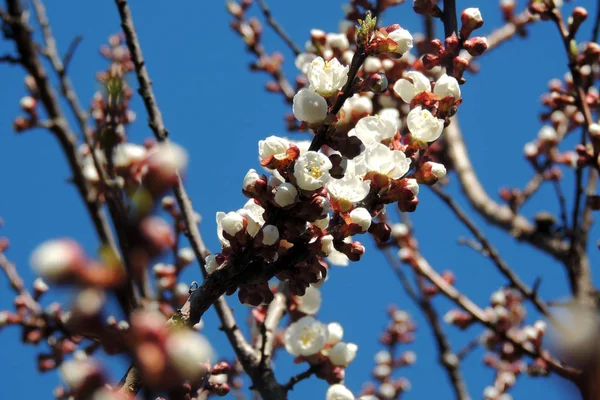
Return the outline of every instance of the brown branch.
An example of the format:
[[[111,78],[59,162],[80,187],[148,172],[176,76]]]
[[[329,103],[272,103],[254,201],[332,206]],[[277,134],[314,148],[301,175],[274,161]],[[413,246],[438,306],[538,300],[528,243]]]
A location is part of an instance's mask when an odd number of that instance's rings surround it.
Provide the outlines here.
[[[10,25],[12,33],[11,38],[15,43],[21,59],[21,64],[32,77],[36,84],[40,100],[47,114],[50,121],[49,129],[58,140],[66,157],[73,176],[73,181],[85,203],[101,241],[112,248],[115,255],[118,255],[108,220],[97,198],[93,196],[90,184],[86,181],[77,149],[77,137],[72,131],[60,106],[59,101],[53,89],[45,69],[37,53],[37,47],[32,36],[33,31],[25,16],[18,0],[6,0],[8,17],[3,20]],[[117,289],[117,296],[123,309],[127,312],[134,308],[135,304],[133,294],[129,288]],[[53,42],[49,46],[55,46]]]
[[[475,237],[485,250],[498,269],[509,281],[513,287],[523,294],[524,297],[530,300],[539,311],[554,322],[556,322],[545,302],[538,297],[536,293],[523,282],[501,257],[497,250],[489,241],[482,231],[477,228],[474,223],[455,201],[451,196],[443,192],[436,186],[431,186],[431,190],[451,209],[456,216],[468,229]]]
[[[586,232],[582,231],[580,224],[580,208],[584,190],[583,183],[583,167],[578,167],[576,171],[575,196],[574,206],[572,215],[571,242],[568,259],[566,263],[569,273],[574,295],[580,302],[591,307],[595,306],[593,298],[594,288],[591,279],[591,274],[589,270],[589,260],[586,253],[585,245],[587,241]],[[555,24],[560,34],[568,61],[568,66],[572,77],[575,94],[575,103],[584,118],[584,123],[581,134],[580,144],[584,145],[587,143],[588,127],[595,122],[590,108],[587,102],[583,81],[577,62],[577,55],[571,51],[573,39],[565,23],[559,8],[555,7],[551,10],[551,18]],[[595,169],[600,168],[596,163]],[[599,155],[596,152],[594,159]]]
[[[7,278],[11,287],[15,292],[18,295],[25,301],[27,308],[35,314],[41,312],[41,308],[39,304],[31,295],[29,291],[25,288],[23,280],[19,274],[14,264],[8,259],[4,253],[0,251],[0,266]]]
[[[264,16],[268,23],[272,28],[280,37],[297,57],[300,53],[301,55],[301,51],[291,39],[285,31],[279,24],[272,15],[271,11],[268,5],[265,0],[258,0],[258,3],[262,11]]]
[[[453,351],[447,336],[443,330],[439,317],[428,296],[424,293],[425,287],[420,276],[417,279],[418,286],[421,294],[418,304],[428,322],[434,336],[438,351],[440,363],[446,371],[451,383],[453,389],[458,400],[470,400],[468,389],[462,375],[460,368],[460,360]]]
[[[486,37],[488,45],[488,48],[484,54],[488,54],[491,50],[496,48],[517,35],[522,34],[524,27],[529,24],[535,22],[530,13],[526,11],[516,16],[509,22],[493,31]],[[463,55],[468,61],[472,61],[473,57],[467,53]]]
[[[283,385],[284,389],[287,391],[293,390],[294,386],[301,381],[306,379],[310,377],[316,372],[317,368],[315,365],[312,366],[306,370],[292,377],[291,377],[289,381]]]
[[[493,322],[483,310],[460,292],[452,285],[447,282],[442,276],[437,273],[421,255],[415,252],[413,266],[417,272],[425,277],[429,280],[447,297],[471,315],[476,320],[502,337],[502,339],[510,342],[521,351],[533,358],[541,358],[546,362],[550,370],[565,378],[577,383],[580,379],[581,375],[581,371],[565,365],[545,352],[538,348],[532,346],[521,338],[511,334],[497,331]]]
[[[445,138],[447,145],[447,152],[460,183],[462,190],[470,203],[475,209],[486,221],[507,231],[518,240],[524,241],[549,254],[560,261],[564,261],[568,253],[569,245],[562,240],[539,232],[524,216],[514,213],[508,206],[499,204],[489,197],[476,174],[472,164],[456,117],[453,117],[451,124],[445,129]]]
[[[16,65],[21,63],[21,59],[18,57],[13,56],[9,54],[5,54],[0,56],[0,63],[6,63]]]

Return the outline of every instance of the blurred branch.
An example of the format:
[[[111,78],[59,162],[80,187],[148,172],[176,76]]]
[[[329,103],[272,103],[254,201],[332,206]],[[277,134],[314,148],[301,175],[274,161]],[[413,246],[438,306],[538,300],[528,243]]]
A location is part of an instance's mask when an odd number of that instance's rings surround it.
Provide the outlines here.
[[[18,0],[6,0],[9,18],[3,18],[5,23],[10,25],[12,33],[10,37],[15,43],[21,59],[21,64],[32,77],[36,84],[41,102],[51,122],[49,126],[50,131],[57,137],[66,157],[73,176],[73,181],[85,203],[101,241],[110,247],[114,254],[119,255],[108,220],[97,198],[92,195],[91,187],[83,175],[83,170],[77,149],[77,139],[75,134],[71,131],[58,99],[53,89],[45,69],[37,53],[37,46],[32,37],[32,29],[25,16]],[[117,296],[122,307],[127,314],[135,305],[135,300],[131,286],[127,286],[117,290]],[[49,45],[55,49],[55,41]]]
[[[283,386],[286,391],[288,391],[292,390],[297,383],[310,377],[316,372],[316,368],[315,366],[311,366],[306,370],[290,378],[290,380],[285,384]]]
[[[291,50],[297,57],[301,52],[285,31],[279,24],[272,15],[271,11],[268,5],[265,0],[258,0],[258,3],[262,11],[264,16],[268,23],[287,45]]]

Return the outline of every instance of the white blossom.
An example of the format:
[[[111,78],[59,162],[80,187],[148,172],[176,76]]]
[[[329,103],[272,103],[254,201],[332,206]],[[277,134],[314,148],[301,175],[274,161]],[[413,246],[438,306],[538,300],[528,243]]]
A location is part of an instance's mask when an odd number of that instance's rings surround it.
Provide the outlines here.
[[[343,328],[340,324],[336,322],[332,322],[327,325],[327,329],[328,335],[327,340],[327,344],[334,345],[338,343],[342,340],[344,332]]]
[[[400,28],[393,31],[388,34],[388,38],[396,42],[397,46],[394,52],[398,54],[403,54],[409,51],[413,46],[413,38],[411,34],[406,29]]]
[[[287,152],[290,143],[287,139],[275,136],[270,136],[264,140],[260,140],[258,144],[259,160],[261,161],[270,156],[273,156],[275,159],[280,160],[287,158]]]
[[[551,126],[549,125],[545,125],[539,130],[538,134],[538,138],[542,141],[557,141],[558,139],[558,134],[555,129]]]
[[[148,164],[161,169],[164,173],[169,175],[174,174],[178,171],[182,170],[187,166],[188,158],[186,150],[182,147],[171,142],[162,142],[155,146],[149,153],[148,160]]]
[[[341,51],[346,51],[349,47],[349,42],[346,34],[342,33],[328,33],[326,36],[326,45],[333,49]]]
[[[434,88],[434,92],[438,97],[442,98],[450,96],[457,100],[461,98],[461,92],[460,87],[457,80],[453,77],[444,74],[437,80]]]
[[[298,192],[295,186],[290,183],[286,182],[279,185],[275,191],[274,196],[274,202],[281,207],[286,207],[295,203],[298,195]]]
[[[431,83],[427,77],[418,71],[411,71],[406,73],[404,78],[398,80],[394,85],[393,89],[396,94],[401,97],[404,102],[410,103],[414,97],[423,92],[431,92]]]
[[[296,68],[302,72],[303,74],[307,74],[308,70],[309,67],[312,61],[317,57],[315,54],[311,53],[302,53],[297,56],[295,60],[295,64]]]
[[[393,122],[396,129],[397,130],[401,127],[400,116],[399,111],[395,108],[384,108],[379,111],[379,116],[383,119],[387,119]]]
[[[311,315],[316,314],[319,310],[321,305],[322,299],[320,290],[317,287],[309,286],[303,296],[298,296],[299,303],[297,309],[299,311],[306,314]]]
[[[378,364],[387,364],[391,363],[392,359],[392,357],[389,351],[385,350],[382,350],[375,354],[374,359],[375,363]]]
[[[344,267],[349,265],[349,260],[347,256],[343,253],[335,249],[334,248],[328,256],[327,259],[331,264],[338,266]]]
[[[393,179],[399,179],[407,173],[410,167],[411,161],[402,151],[392,150],[380,143],[372,143],[365,151],[365,162],[368,169],[370,171],[385,175]]]
[[[444,120],[434,117],[429,110],[424,109],[420,106],[417,106],[408,113],[407,120],[407,125],[413,139],[420,142],[425,143],[434,141],[438,139],[442,133],[444,128]]]
[[[321,229],[326,229],[329,224],[330,220],[330,216],[331,215],[327,214],[326,215],[324,218],[318,219],[315,221],[311,223],[315,226],[316,226]]]
[[[366,96],[362,96],[358,94],[354,94],[354,95],[345,101],[342,108],[344,115],[343,121],[347,122],[351,120],[352,113],[356,113],[360,115],[371,114],[373,111],[373,104],[371,99]]]
[[[328,106],[326,100],[320,95],[313,90],[304,88],[297,92],[293,99],[293,113],[296,119],[310,124],[314,124],[322,122],[326,118]]]
[[[250,236],[255,237],[258,232],[262,226],[265,222],[263,216],[265,210],[252,199],[249,199],[246,203],[242,209],[237,210],[237,213],[245,217],[247,222],[246,230]]]
[[[382,68],[382,63],[380,59],[378,57],[368,56],[365,60],[363,64],[363,68],[366,73],[370,74],[380,72]]]
[[[223,246],[231,246],[228,240],[223,237],[223,231],[227,232],[229,235],[234,236],[235,234],[243,229],[243,217],[236,212],[230,212],[226,214],[223,212],[217,212],[216,217],[217,227],[217,231],[218,237]]]
[[[286,350],[291,354],[297,356],[308,356],[316,354],[325,346],[327,338],[327,330],[326,326],[311,316],[304,316],[297,321],[289,325],[284,334],[284,342]]]
[[[207,256],[206,257],[205,262],[206,266],[206,270],[208,274],[212,274],[215,270],[216,271],[219,266],[219,265],[216,260],[216,256],[212,254]]]
[[[346,367],[353,361],[356,355],[358,348],[357,344],[351,343],[339,342],[329,351],[329,357],[332,364],[337,366]]]
[[[413,193],[414,196],[417,196],[419,192],[419,186],[417,181],[418,180],[410,178],[412,179],[407,179],[405,184],[405,188],[409,190]]]
[[[361,228],[363,232],[366,232],[369,228],[372,222],[372,217],[368,210],[362,207],[360,207],[352,210],[349,215],[352,223],[358,224]]]
[[[316,190],[321,188],[324,184],[328,182],[330,178],[329,171],[332,167],[332,163],[324,154],[313,151],[309,151],[300,155],[294,166],[294,176],[299,187],[304,190]]]
[[[313,60],[308,68],[307,77],[310,83],[310,88],[323,96],[329,96],[337,93],[344,86],[347,81],[349,68],[348,66],[343,66],[335,57],[329,61],[324,61],[322,57],[318,57]]]
[[[396,395],[396,391],[395,387],[391,383],[385,382],[380,385],[378,391],[379,395],[384,399],[393,399]]]
[[[380,142],[392,138],[396,133],[396,127],[393,121],[386,118],[382,118],[378,115],[373,116],[368,116],[363,118],[358,121],[352,133],[357,136],[365,145],[376,142]]]
[[[327,187],[329,194],[339,201],[346,201],[352,203],[358,202],[364,199],[370,191],[370,181],[364,181],[358,176],[351,173],[346,173],[342,179],[332,179],[328,182]]]
[[[355,400],[355,398],[351,391],[342,384],[335,384],[330,386],[326,393],[326,400]]]
[[[329,256],[334,250],[333,241],[333,236],[331,235],[325,235],[321,237],[321,251],[327,255],[325,256]]]
[[[279,238],[279,231],[277,227],[273,225],[265,225],[262,230],[263,234],[263,236],[262,243],[267,246],[270,246],[276,243]]]

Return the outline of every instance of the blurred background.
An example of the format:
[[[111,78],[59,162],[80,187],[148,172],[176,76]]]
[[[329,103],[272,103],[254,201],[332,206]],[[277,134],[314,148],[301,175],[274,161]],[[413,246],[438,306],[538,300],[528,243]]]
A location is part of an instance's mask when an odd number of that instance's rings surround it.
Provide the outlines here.
[[[191,156],[186,185],[196,210],[202,215],[201,231],[211,251],[219,251],[214,213],[238,209],[247,201],[241,192],[242,179],[249,168],[258,168],[257,141],[271,135],[286,136],[284,115],[292,111],[279,95],[265,92],[266,74],[249,72],[248,64],[255,60],[229,26],[230,19],[223,1],[144,1],[131,1],[132,12],[158,102],[173,141],[184,146]],[[523,145],[534,138],[541,126],[539,98],[551,78],[561,78],[568,69],[563,47],[554,24],[539,22],[529,27],[527,39],[516,38],[480,58],[481,72],[467,76],[459,115],[474,167],[489,193],[497,199],[500,186],[523,187],[534,173],[523,155]],[[23,69],[4,64],[0,65],[0,174],[1,178],[0,215],[4,221],[0,235],[9,237],[12,244],[8,254],[25,279],[33,282],[28,256],[37,245],[50,238],[73,237],[93,254],[98,244],[87,214],[74,187],[68,183],[69,172],[57,142],[47,131],[33,130],[17,136],[12,130],[12,120],[19,112],[19,100],[25,94]],[[417,353],[417,363],[401,371],[413,386],[404,399],[449,398],[453,396],[426,322],[404,293],[394,273],[368,236],[363,239],[368,252],[360,262],[330,269],[330,280],[322,287],[323,305],[317,317],[324,323],[338,321],[345,329],[345,340],[359,344],[358,356],[346,372],[346,385],[356,394],[371,375],[374,354],[383,348],[377,340],[388,319],[385,308],[392,303],[410,312],[418,325],[417,340],[401,349]],[[423,187],[417,212],[412,217],[422,252],[436,270],[452,270],[457,277],[456,286],[483,308],[488,304],[490,294],[506,283],[489,261],[468,247],[457,245],[457,237],[470,235],[444,205]],[[68,70],[83,105],[88,106],[99,87],[94,74],[107,66],[97,49],[121,28],[116,7],[112,1],[46,0],[46,8],[62,55],[77,34],[83,37]],[[22,345],[16,327],[1,330],[3,361],[0,365],[4,398],[50,398],[60,378],[56,372],[38,374],[36,367],[36,349]],[[563,267],[549,258],[474,217],[507,261],[530,286],[541,275],[540,295],[547,300],[561,300],[570,294]],[[270,0],[271,11],[296,44],[303,45],[313,27],[335,33],[343,14],[341,1],[304,0],[298,2]],[[515,399],[537,397],[552,400],[574,395],[558,378],[520,378],[511,393]],[[481,398],[484,388],[492,383],[494,371],[481,363],[485,351],[479,348],[466,357],[462,370],[473,398]],[[486,21],[479,33],[485,35],[502,24],[497,0],[457,0],[457,8],[479,7]],[[422,30],[422,22],[408,2],[384,14],[382,25],[398,23],[414,34]],[[220,356],[230,358],[233,354],[213,310],[205,313],[205,331]],[[529,218],[542,209],[557,214],[558,204],[550,185],[546,185],[522,210]],[[298,73],[293,64],[293,54],[266,25],[263,42],[267,51],[283,51],[287,76],[293,80]],[[131,103],[139,118],[128,130],[129,141],[140,143],[151,135],[139,96]],[[327,384],[314,378],[296,385],[289,399],[324,398]],[[291,356],[281,351],[275,360],[276,377],[283,382],[306,367],[293,364]],[[445,325],[456,352],[483,331],[476,324],[463,332]],[[118,381],[128,366],[124,357],[110,357],[110,375]],[[3,275],[0,279],[0,309],[11,308],[12,294]],[[598,6],[594,0],[582,0],[564,4],[566,16],[575,4],[586,7],[592,17]],[[595,244],[599,231],[597,226],[590,235],[592,268],[599,260]],[[590,39],[593,20],[591,16],[579,31],[579,41]],[[563,187],[568,199],[573,197],[572,172],[566,171]],[[439,295],[434,302],[441,315],[453,306]],[[72,293],[63,288],[58,297],[47,296],[46,301],[57,300],[68,303]],[[464,203],[456,181],[451,175],[448,190]],[[237,305],[234,310],[240,324],[247,317],[249,308]],[[190,282],[201,278],[194,265],[183,276]],[[11,41],[1,40],[0,55],[13,50]],[[533,323],[538,316],[531,309],[527,322]],[[293,133],[293,139],[307,139],[309,135]],[[593,268],[596,282],[600,280],[600,272]],[[519,11],[526,2],[517,1]],[[137,89],[137,82],[132,78],[130,84]],[[260,17],[257,6],[252,11]]]

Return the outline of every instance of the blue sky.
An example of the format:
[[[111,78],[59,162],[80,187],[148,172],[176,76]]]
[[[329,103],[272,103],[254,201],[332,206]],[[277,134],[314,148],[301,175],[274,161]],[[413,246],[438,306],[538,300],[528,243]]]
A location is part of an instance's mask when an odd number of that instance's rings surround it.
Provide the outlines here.
[[[148,0],[132,4],[132,11],[158,101],[173,141],[186,146],[191,158],[186,187],[203,219],[201,230],[211,250],[218,249],[214,212],[238,209],[246,201],[241,192],[241,181],[248,168],[258,168],[257,141],[271,135],[286,135],[283,116],[291,110],[278,96],[264,92],[265,75],[250,72],[247,66],[253,59],[230,27],[223,1],[188,1],[169,2]],[[523,187],[531,176],[531,169],[522,157],[522,146],[539,131],[539,98],[551,78],[562,77],[566,70],[565,54],[554,25],[540,22],[529,29],[528,40],[517,39],[480,58],[482,70],[462,87],[464,100],[458,112],[474,165],[487,190],[496,198],[500,186]],[[0,235],[11,238],[10,256],[27,282],[34,280],[27,261],[34,246],[51,237],[73,237],[92,252],[97,244],[90,221],[74,188],[66,182],[70,173],[57,143],[46,131],[31,131],[18,136],[11,131],[12,120],[19,112],[19,99],[24,93],[22,69],[1,64],[0,129],[0,169],[4,188],[0,201],[0,215],[5,223]],[[427,324],[404,294],[398,281],[368,238],[367,253],[362,262],[331,270],[331,278],[323,288],[324,303],[318,317],[324,322],[339,321],[345,328],[345,340],[359,344],[358,358],[347,370],[346,383],[356,394],[370,375],[373,355],[380,349],[377,338],[385,324],[387,304],[396,304],[412,313],[419,327],[416,342],[404,347],[417,352],[417,364],[401,372],[412,382],[412,390],[405,398],[451,398],[450,389],[443,371],[437,364],[437,355]],[[505,283],[488,261],[469,249],[456,244],[457,237],[469,234],[438,200],[423,189],[419,208],[413,217],[422,252],[437,270],[452,269],[458,278],[456,285],[480,305],[487,305],[489,294]],[[115,5],[110,1],[47,0],[46,6],[61,52],[65,52],[73,36],[84,36],[68,71],[85,106],[98,88],[93,74],[106,66],[97,49],[120,27]],[[6,398],[27,398],[22,389],[34,385],[36,398],[49,398],[58,379],[55,373],[37,375],[35,359],[36,349],[22,345],[16,328],[2,330],[4,361],[0,367]],[[529,285],[539,276],[543,276],[540,293],[550,300],[568,295],[567,281],[560,265],[526,245],[517,243],[497,228],[485,228],[490,239]],[[270,0],[272,11],[298,45],[307,41],[311,27],[335,32],[342,14],[339,1],[306,0],[295,3]],[[480,398],[484,387],[492,382],[493,371],[482,366],[481,349],[467,357],[463,371],[473,398]],[[564,397],[555,380],[522,378],[512,392],[515,398],[527,398],[532,391],[549,400]],[[472,6],[480,7],[485,19],[482,34],[501,24],[496,0],[458,0],[458,10]],[[413,32],[422,25],[407,3],[384,15],[384,24],[398,23]],[[557,213],[558,208],[551,187],[545,187],[523,210],[529,216],[542,209]],[[206,313],[206,332],[220,354],[232,354],[219,326],[213,310]],[[323,398],[327,385],[314,379],[299,384],[291,394],[290,399]],[[139,97],[132,102],[139,118],[128,133],[131,141],[140,142],[151,135]],[[290,78],[296,75],[292,56],[267,27],[264,42],[268,51],[283,50],[286,58],[285,70]],[[291,364],[291,357],[282,353],[278,357],[276,375],[282,382],[305,367]],[[482,330],[476,325],[465,332],[446,327],[457,351]],[[11,308],[12,295],[4,278],[0,279],[5,288],[0,293],[0,309]],[[124,361],[117,358],[110,362],[112,378],[119,379],[125,369]],[[592,266],[599,260],[594,245],[599,232],[592,230]],[[589,39],[592,22],[585,22],[579,37]],[[434,302],[442,314],[451,304],[438,297]],[[589,9],[591,16],[596,12],[593,0],[576,1]],[[249,308],[239,306],[235,310],[240,321],[246,317]],[[0,55],[12,50],[12,44],[0,40]],[[454,178],[447,189],[462,200]],[[569,199],[573,196],[570,176],[563,185]],[[189,281],[200,278],[192,267],[185,276]],[[68,302],[68,292],[60,296]]]

